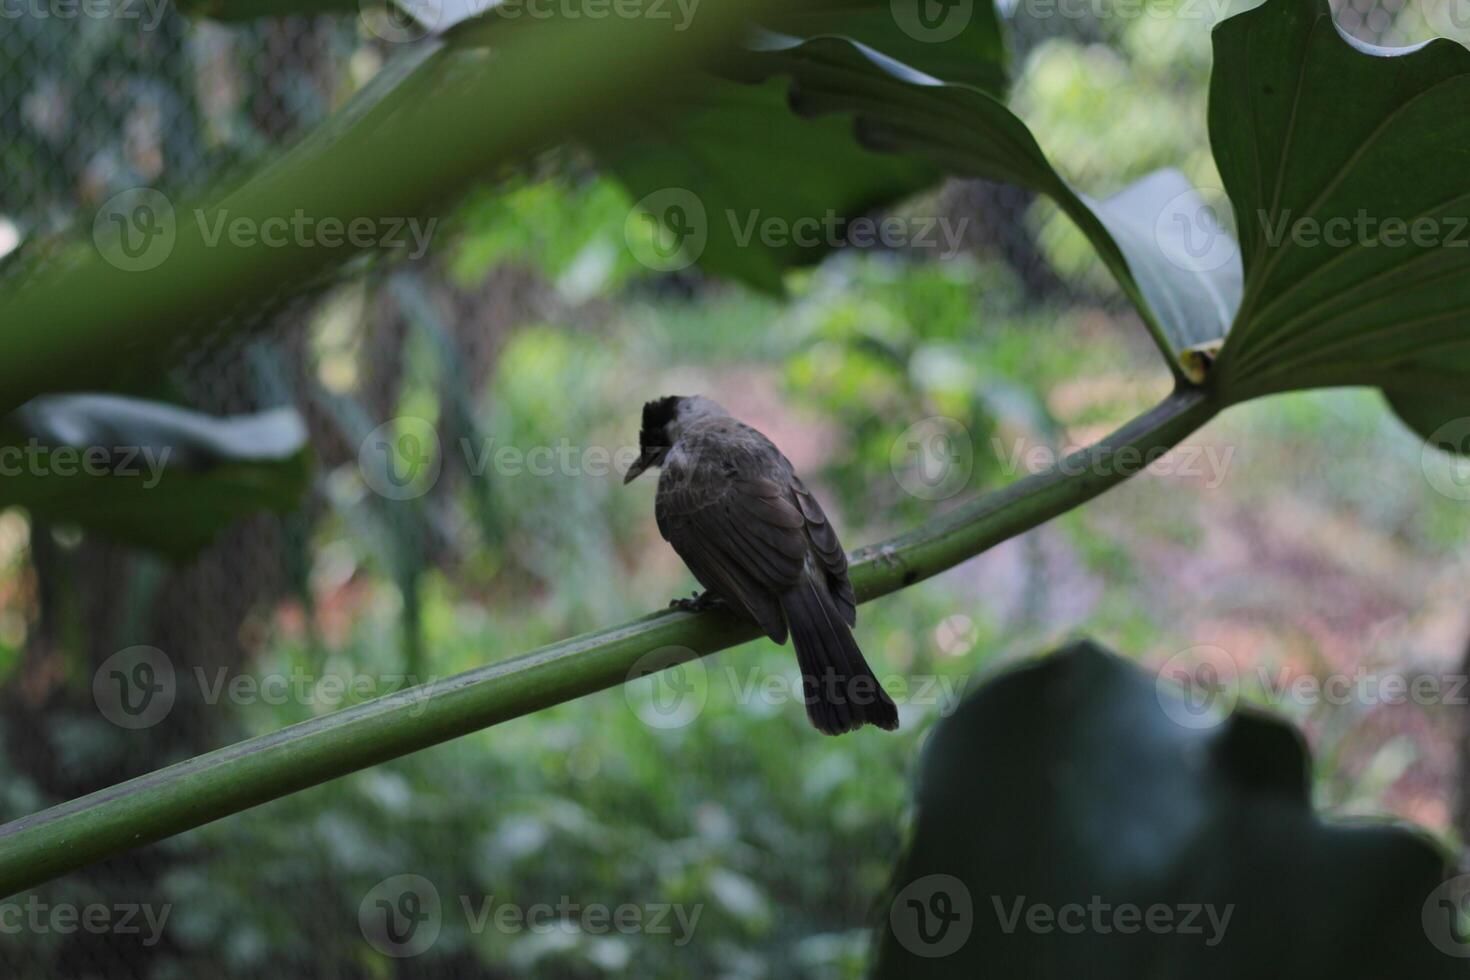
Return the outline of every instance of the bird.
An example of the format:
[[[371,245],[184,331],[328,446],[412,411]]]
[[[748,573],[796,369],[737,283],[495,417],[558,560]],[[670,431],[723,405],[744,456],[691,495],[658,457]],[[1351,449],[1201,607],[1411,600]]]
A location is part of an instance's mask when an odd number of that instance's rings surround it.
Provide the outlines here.
[[[771,640],[784,645],[789,632],[797,655],[808,719],[817,730],[830,736],[850,732],[867,723],[891,731],[899,725],[896,706],[868,665],[855,639],[856,603],[845,553],[820,504],[796,474],[790,461],[764,434],[732,417],[722,406],[704,396],[675,396],[650,400],[643,407],[638,456],[624,476],[624,486],[651,467],[661,468],[655,499],[655,519],[660,532],[707,591],[694,600],[677,600],[672,604],[695,610],[720,604],[755,623]]]

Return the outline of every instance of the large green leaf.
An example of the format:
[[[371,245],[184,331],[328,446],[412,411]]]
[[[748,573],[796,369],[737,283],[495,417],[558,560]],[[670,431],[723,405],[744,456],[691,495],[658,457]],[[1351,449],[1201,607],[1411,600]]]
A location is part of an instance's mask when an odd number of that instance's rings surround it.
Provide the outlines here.
[[[894,898],[883,917],[878,978],[991,977],[1019,980],[1288,977],[1305,980],[1461,977],[1465,968],[1453,901],[1444,907],[1446,858],[1426,837],[1399,827],[1324,822],[1310,808],[1307,759],[1300,734],[1279,720],[1245,710],[1213,724],[1200,688],[1189,702],[1142,670],[1086,642],[987,683],[934,730],[921,762],[912,843],[894,879]]]
[[[1470,382],[1470,186],[1470,50],[1443,38],[1413,48],[1383,49],[1349,38],[1335,26],[1328,0],[1272,0],[1217,27],[1209,122],[1214,153],[1240,229],[1246,283],[1240,314],[1217,364],[1218,381],[1230,397],[1245,397],[1292,388],[1326,385],[1382,385],[1425,432],[1453,414],[1470,414],[1464,395]],[[1455,410],[1447,398],[1459,395],[1466,410]]]
[[[812,123],[792,115],[779,85],[751,86],[712,78],[693,105],[686,99],[664,111],[630,121],[623,132],[597,135],[591,141],[594,154],[628,189],[643,214],[664,226],[651,234],[672,236],[664,252],[649,251],[655,245],[632,242],[635,255],[655,269],[668,272],[697,262],[704,270],[740,279],[766,291],[779,292],[784,268],[815,262],[828,253],[850,219],[938,181],[938,171],[919,161],[875,153],[857,146],[849,127],[834,119]]]
[[[713,77],[690,91],[666,90],[660,110],[629,118],[591,138],[595,154],[629,189],[647,213],[667,226],[662,234],[678,236],[663,262],[659,253],[648,253],[655,268],[677,268],[697,260],[701,267],[773,291],[780,290],[782,269],[815,261],[846,239],[848,221],[936,183],[941,172],[926,160],[876,153],[862,146],[844,120],[806,121],[792,114],[782,84],[750,85]],[[957,29],[926,33],[918,12],[926,0],[893,4],[886,0],[821,0],[774,13],[763,20],[778,46],[796,46],[787,57],[802,59],[800,41],[829,34],[848,37],[933,76],[974,85],[998,97],[1005,91],[1005,52],[995,8],[989,0],[947,8]],[[722,73],[759,77],[769,56],[770,39],[724,62]]]
[[[1419,390],[1406,384],[1384,390],[1384,395],[1388,404],[1401,420],[1433,446],[1445,452],[1470,456],[1470,394],[1459,394],[1440,389]],[[1457,363],[1458,359],[1447,359],[1441,367],[1455,369],[1470,378],[1470,364]],[[1470,386],[1470,380],[1460,382],[1463,389]]]
[[[48,391],[111,387],[130,363],[146,370],[171,343],[197,341],[226,322],[237,328],[260,322],[260,312],[320,281],[348,258],[398,242],[405,245],[408,221],[426,231],[466,189],[549,146],[561,144],[597,121],[637,109],[660,87],[688,85],[695,64],[713,49],[725,50],[769,0],[733,0],[704,4],[682,32],[661,19],[625,15],[632,2],[635,15],[644,0],[625,0],[619,17],[517,23],[495,33],[493,54],[473,23],[449,40],[431,42],[384,68],[384,77],[299,147],[234,187],[191,202],[129,197],[98,215],[95,234],[68,244],[18,286],[0,294],[0,412]],[[333,221],[336,234],[295,233],[297,214],[319,229]],[[214,234],[227,223],[257,232],[249,238]],[[365,222],[372,242],[342,233],[348,225]],[[147,242],[137,257],[120,246]]]
[[[51,522],[74,525],[112,539],[182,558],[202,547],[229,523],[260,510],[283,512],[298,506],[309,483],[310,465],[305,426],[295,409],[282,408],[246,416],[217,418],[165,404],[112,395],[56,395],[34,399],[0,422],[0,507],[22,505],[35,516]]]
[[[860,44],[837,38],[767,38],[764,57],[747,66],[755,77],[786,76],[793,109],[806,115],[838,114],[854,118],[856,136],[866,148],[920,158],[951,173],[1011,182],[1049,195],[1088,237],[1133,303],[1176,374],[1199,377],[1193,349],[1215,345],[1224,337],[1240,291],[1240,263],[1235,253],[1193,255],[1187,236],[1195,227],[1178,219],[1203,220],[1204,203],[1181,173],[1160,170],[1105,200],[1079,193],[1054,169],[1023,122],[994,96],[971,86],[943,81]]]
[[[667,271],[699,262],[702,268],[778,292],[784,268],[817,261],[844,238],[847,221],[935,183],[939,171],[920,161],[876,154],[858,145],[848,127],[835,120],[812,125],[790,114],[781,86],[743,86],[712,74],[693,85],[671,85],[645,96],[639,112],[618,115],[614,126],[590,128],[588,139],[598,159],[626,185],[646,215],[669,226],[653,235],[677,237],[666,251],[647,240],[634,251],[655,269]],[[1005,49],[994,4],[988,0],[944,4],[937,19],[928,16],[926,0],[813,0],[762,17],[763,27],[787,37],[847,36],[938,77],[970,84],[999,96],[1006,87]],[[369,28],[393,40],[446,30],[452,44],[474,32],[489,44],[504,25],[526,17],[521,4],[476,5],[434,0],[404,0],[392,15],[365,9]],[[191,12],[218,19],[235,20],[280,13],[292,0],[195,0]],[[309,0],[310,9],[356,9],[358,0]],[[677,22],[683,10],[671,2],[659,10]],[[760,230],[772,221],[779,230],[767,235]]]

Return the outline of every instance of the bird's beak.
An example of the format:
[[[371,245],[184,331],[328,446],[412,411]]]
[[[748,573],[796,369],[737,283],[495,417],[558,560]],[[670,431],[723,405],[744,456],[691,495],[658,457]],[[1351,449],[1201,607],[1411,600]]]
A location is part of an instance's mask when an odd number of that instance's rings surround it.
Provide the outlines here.
[[[631,482],[657,461],[658,454],[656,450],[644,449],[637,460],[629,467],[623,479],[623,484],[626,485]]]

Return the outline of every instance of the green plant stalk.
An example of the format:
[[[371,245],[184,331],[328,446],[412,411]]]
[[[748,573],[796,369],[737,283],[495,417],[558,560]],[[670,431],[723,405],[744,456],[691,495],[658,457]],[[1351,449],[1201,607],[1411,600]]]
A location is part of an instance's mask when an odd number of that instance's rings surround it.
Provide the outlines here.
[[[675,646],[702,656],[756,638],[757,629],[721,610],[694,613],[666,611],[557,643],[514,658],[391,695],[229,746],[0,826],[0,894],[10,895],[121,852],[154,842],[282,796],[540,709],[623,683],[649,653]],[[1072,453],[1050,469],[973,500],[896,538],[853,555],[852,578],[860,602],[870,600],[934,575],[1081,504],[1131,476],[1210,419],[1221,404],[1203,389],[1185,388],[1090,447]]]

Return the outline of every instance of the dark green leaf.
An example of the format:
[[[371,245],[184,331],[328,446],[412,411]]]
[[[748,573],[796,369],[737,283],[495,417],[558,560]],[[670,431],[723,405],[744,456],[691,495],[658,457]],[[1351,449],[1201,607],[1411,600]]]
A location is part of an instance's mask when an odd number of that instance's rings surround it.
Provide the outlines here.
[[[1396,388],[1383,391],[1388,404],[1404,423],[1424,439],[1442,451],[1470,455],[1470,396],[1453,394],[1442,391],[1417,391],[1406,388]],[[1470,365],[1466,365],[1466,374],[1470,377]]]
[[[669,106],[591,137],[595,153],[675,240],[668,243],[667,261],[649,252],[654,268],[675,269],[697,260],[704,269],[742,279],[768,291],[779,291],[783,268],[815,262],[847,237],[846,222],[936,183],[941,174],[930,162],[872,152],[858,143],[849,124],[835,119],[808,122],[792,114],[783,84],[743,85],[720,78],[691,92],[664,92]],[[916,15],[922,3],[893,5],[887,0],[824,0],[775,13],[763,22],[778,34],[755,47],[787,47],[780,60],[802,60],[801,40],[841,34],[930,75],[974,85],[998,97],[1006,89],[1004,48],[993,3],[947,5],[936,29],[928,31]],[[764,77],[773,55],[759,49],[725,66],[734,75]]]
[[[1414,48],[1383,49],[1347,37],[1335,26],[1328,0],[1275,0],[1223,22],[1216,31],[1209,128],[1220,172],[1236,213],[1246,274],[1242,308],[1216,368],[1219,382],[1230,397],[1246,397],[1293,388],[1330,385],[1380,385],[1392,391],[1395,405],[1421,404],[1406,413],[1418,427],[1464,413],[1432,400],[1463,393],[1470,384],[1470,169],[1470,52],[1454,41],[1439,39]]]
[[[713,78],[695,106],[684,103],[673,112],[652,115],[618,133],[593,138],[594,155],[624,184],[650,218],[657,218],[676,239],[669,243],[668,262],[634,244],[635,255],[663,272],[698,262],[701,267],[772,292],[780,291],[784,268],[815,262],[828,253],[848,220],[936,182],[939,172],[918,161],[871,152],[856,145],[850,127],[838,120],[807,121],[791,114],[781,85],[752,86]]]
[[[971,696],[933,732],[922,760],[913,841],[894,881],[895,900],[884,916],[877,977],[1003,977],[1007,980],[1161,977],[1222,980],[1264,975],[1323,980],[1463,977],[1466,948],[1454,938],[1454,910],[1439,906],[1447,859],[1428,839],[1400,827],[1325,823],[1311,810],[1307,760],[1301,735],[1281,721],[1245,710],[1215,724],[1157,678],[1087,642],[996,679]]]

